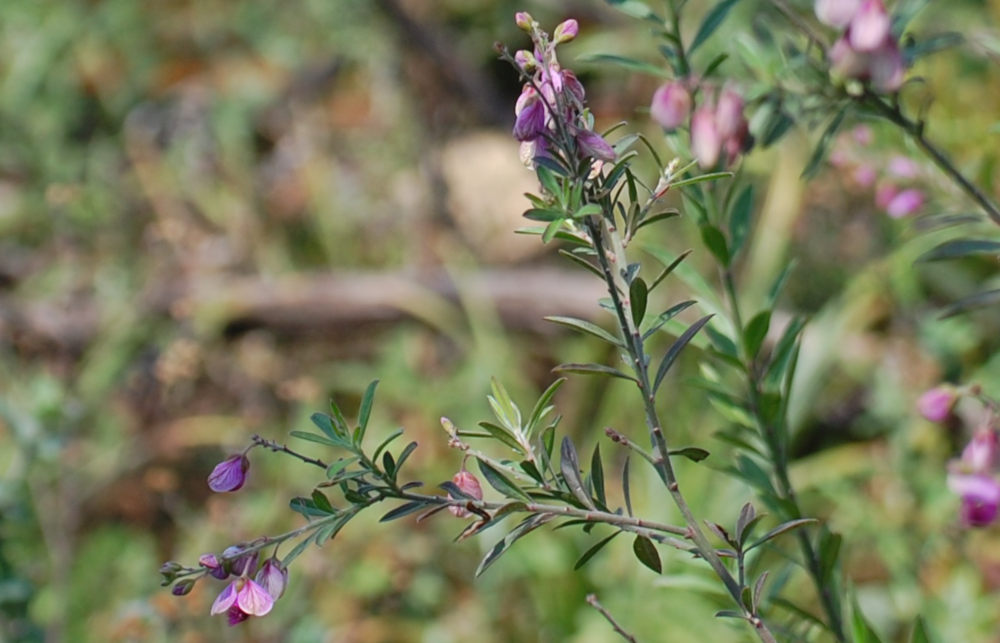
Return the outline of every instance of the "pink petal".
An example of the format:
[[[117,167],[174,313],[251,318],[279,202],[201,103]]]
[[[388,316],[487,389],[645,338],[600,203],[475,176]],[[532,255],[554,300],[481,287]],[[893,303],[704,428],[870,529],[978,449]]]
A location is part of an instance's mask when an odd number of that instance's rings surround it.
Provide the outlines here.
[[[852,48],[859,52],[871,52],[881,47],[890,36],[890,19],[881,0],[864,0],[861,6],[850,21],[848,36]]]
[[[237,601],[237,596],[236,581],[226,587],[218,596],[211,607],[210,614],[215,615],[228,611],[231,606]]]
[[[902,191],[895,195],[889,202],[886,207],[886,211],[892,218],[900,218],[912,214],[921,208],[924,202],[924,197],[923,193],[916,189],[911,188]]]
[[[847,26],[860,6],[860,0],[816,0],[814,6],[815,13],[820,22],[832,27],[838,28],[842,28]]]
[[[238,593],[237,600],[237,604],[240,609],[248,614],[256,616],[262,616],[267,614],[273,608],[274,600],[267,591],[253,580],[247,580],[242,589]]]

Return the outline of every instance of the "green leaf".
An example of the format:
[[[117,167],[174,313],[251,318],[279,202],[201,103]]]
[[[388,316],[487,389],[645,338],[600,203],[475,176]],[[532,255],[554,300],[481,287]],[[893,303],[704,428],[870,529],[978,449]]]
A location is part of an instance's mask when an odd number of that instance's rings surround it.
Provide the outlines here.
[[[832,579],[837,563],[843,538],[841,534],[831,532],[825,529],[821,533],[819,549],[820,559],[821,577],[824,583],[830,583]]]
[[[670,76],[667,70],[657,65],[651,64],[647,62],[624,56],[611,54],[593,54],[577,58],[582,62],[586,63],[609,64],[614,65],[635,72],[666,78]]]
[[[668,453],[671,456],[678,456],[685,457],[695,462],[699,462],[709,457],[710,452],[702,448],[696,447],[683,447],[685,448],[670,449]]]
[[[765,378],[766,384],[770,387],[778,386],[783,380],[786,373],[792,364],[792,357],[800,334],[805,326],[805,321],[801,318],[793,318],[784,330],[772,353]]]
[[[593,485],[595,495],[597,500],[601,506],[607,506],[605,490],[604,476],[603,467],[600,455],[600,444],[597,443],[593,452],[591,462],[591,478]]]
[[[358,457],[351,457],[349,458],[342,458],[337,460],[329,465],[326,470],[326,474],[328,479],[336,478],[339,473],[358,460]]]
[[[941,319],[948,318],[962,314],[969,311],[994,305],[1000,303],[1000,289],[996,290],[984,291],[962,299],[943,309],[939,317]]]
[[[571,218],[576,219],[582,219],[591,216],[602,214],[602,210],[600,205],[596,203],[587,203],[580,207],[577,211],[573,213]]]
[[[722,23],[732,8],[740,0],[724,0],[714,6],[706,15],[688,49],[689,56],[708,39]]]
[[[735,528],[735,538],[737,543],[741,543],[745,540],[743,536],[746,526],[758,516],[752,504],[748,502],[742,506]]]
[[[477,424],[488,432],[489,436],[501,442],[519,454],[524,455],[524,449],[515,437],[511,433],[509,429],[500,426],[490,422],[482,421]],[[463,433],[462,436],[475,437],[487,437],[480,434],[472,436]]]
[[[356,443],[361,444],[366,430],[371,413],[374,400],[375,390],[379,382],[377,379],[371,382],[366,389],[363,395],[358,416],[358,422],[360,430],[360,434]]]
[[[593,501],[585,489],[584,485],[580,472],[580,467],[577,452],[572,442],[569,437],[564,437],[561,444],[561,451],[560,470],[567,486],[574,496],[585,506],[591,509],[595,509]]]
[[[730,263],[730,255],[725,238],[721,231],[716,227],[706,223],[699,226],[703,243],[723,267],[728,267]]]
[[[312,493],[312,499],[316,508],[328,514],[336,513],[328,499],[320,490],[314,489]]]
[[[753,200],[753,185],[747,185],[737,198],[729,217],[729,234],[731,245],[730,253],[734,258],[739,254],[749,234]]]
[[[559,184],[555,173],[545,164],[536,163],[536,174],[542,187],[553,197],[559,200],[560,205],[565,206],[563,191]]]
[[[881,643],[881,640],[875,631],[865,617],[855,596],[853,602],[851,628],[852,626],[853,639],[855,643]]]
[[[847,113],[849,105],[849,102],[841,108],[833,118],[828,125],[821,136],[806,166],[801,175],[802,179],[810,179],[815,175],[826,156],[827,152]]]
[[[903,55],[907,62],[907,66],[911,66],[913,61],[926,56],[943,50],[960,46],[966,41],[962,34],[954,32],[946,32],[919,39],[903,49]]]
[[[318,508],[312,499],[301,497],[295,497],[290,500],[289,506],[292,510],[297,512],[307,518],[314,517],[323,517],[331,515],[331,512]]]
[[[562,372],[592,375],[605,375],[624,379],[636,382],[635,378],[609,366],[591,363],[569,363],[562,364],[552,369],[555,372]]]
[[[638,534],[633,542],[633,551],[637,559],[644,565],[658,574],[662,574],[662,564],[657,550],[651,539]]]
[[[513,498],[527,502],[533,502],[529,495],[508,479],[499,471],[486,462],[477,458],[478,464],[483,476],[486,480],[493,488],[506,497]]]
[[[748,360],[753,360],[757,355],[767,335],[770,326],[771,310],[764,310],[753,317],[747,324],[744,330],[744,345],[748,355]]]
[[[311,538],[303,538],[282,560],[282,566],[286,567],[292,563],[295,559],[301,555],[311,542]]]
[[[733,176],[733,172],[724,171],[722,172],[715,172],[703,174],[673,182],[671,185],[671,189],[676,189],[703,182],[716,180],[724,178],[728,178]]]
[[[314,413],[310,418],[313,423],[328,437],[334,442],[341,445],[348,444],[345,439],[347,433],[340,434],[334,424],[333,418],[325,414],[319,413]]]
[[[978,255],[1000,255],[1000,242],[981,239],[957,239],[947,241],[938,245],[918,258],[917,262],[928,262],[953,259]]]
[[[607,0],[608,4],[620,11],[635,18],[653,20],[661,23],[661,19],[651,10],[647,4],[638,0]]]
[[[520,523],[490,550],[480,563],[474,575],[479,576],[502,555],[519,539],[557,516],[550,514],[536,514],[528,517]]]
[[[403,434],[403,428],[397,429],[391,434],[378,446],[373,455],[372,458],[373,461],[377,461],[381,452],[393,441],[399,437]]]
[[[524,429],[526,435],[530,436],[535,430],[550,407],[550,403],[557,391],[567,379],[565,378],[558,378],[548,386],[536,402],[532,410],[527,423]]]
[[[411,441],[404,449],[396,459],[395,467],[395,471],[392,477],[395,480],[403,466],[404,463],[417,447],[418,443],[415,441]]]
[[[338,447],[342,446],[342,442],[336,442],[324,436],[314,433],[294,430],[289,433],[293,437],[321,444],[327,446]]]
[[[747,547],[744,551],[749,551],[786,532],[799,528],[808,524],[816,523],[817,519],[807,518],[797,519],[785,522],[772,529],[766,533],[759,539]]]
[[[663,379],[678,356],[683,349],[706,323],[711,319],[713,315],[707,315],[694,323],[673,343],[666,353],[659,367],[654,381],[653,390],[654,395],[658,389]]]
[[[659,315],[642,336],[643,340],[647,339],[655,333],[678,314],[689,307],[697,303],[694,299],[678,303]]]
[[[564,326],[578,330],[591,335],[620,348],[624,346],[623,342],[609,332],[593,323],[583,320],[570,317],[560,316],[546,316],[545,320]]]
[[[588,549],[576,562],[574,566],[574,570],[577,570],[581,568],[590,560],[606,545],[617,536],[623,532],[619,530],[613,533],[609,536],[603,539]]]
[[[331,399],[330,405],[331,409],[332,419],[338,432],[346,439],[348,439],[350,434],[349,426],[347,421],[338,405]]]
[[[387,449],[382,456],[382,464],[384,472],[391,478],[395,478],[396,467],[394,459],[391,453]]]
[[[412,501],[404,504],[391,510],[381,517],[379,522],[388,522],[422,510],[423,509],[428,506],[428,503],[421,501]]]
[[[646,311],[648,296],[648,289],[646,283],[642,278],[637,277],[630,283],[630,308],[634,324],[638,328],[642,321]]]
[[[746,619],[745,615],[741,612],[736,610],[720,610],[714,613],[715,618],[723,618]]]
[[[560,219],[551,222],[546,226],[542,234],[542,241],[547,244],[553,240],[561,230],[564,219]]]
[[[910,638],[910,643],[933,643],[933,640],[928,631],[927,625],[922,617],[917,617],[913,626]]]
[[[554,209],[550,209],[532,208],[524,212],[522,216],[530,220],[548,222],[565,219],[566,215],[565,211]]]

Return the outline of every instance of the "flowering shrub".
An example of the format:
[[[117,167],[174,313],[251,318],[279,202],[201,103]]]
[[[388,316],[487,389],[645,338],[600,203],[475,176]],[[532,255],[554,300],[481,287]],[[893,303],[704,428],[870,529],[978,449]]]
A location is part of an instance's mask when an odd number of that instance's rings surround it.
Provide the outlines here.
[[[321,478],[309,495],[292,499],[291,506],[307,523],[283,534],[260,538],[200,557],[197,567],[168,562],[160,571],[176,595],[188,594],[195,583],[212,578],[226,582],[210,610],[234,625],[269,613],[285,591],[292,562],[311,544],[324,545],[362,511],[385,502],[394,503],[380,521],[424,520],[441,513],[467,521],[458,540],[515,522],[481,560],[477,574],[489,568],[518,540],[548,523],[590,531],[599,524],[613,531],[580,556],[576,567],[583,566],[618,535],[627,534],[639,564],[661,573],[661,547],[670,547],[699,559],[714,576],[728,603],[716,616],[741,621],[744,633],[771,642],[794,630],[817,631],[835,641],[879,640],[840,579],[839,564],[842,536],[812,517],[796,489],[790,469],[790,406],[805,322],[801,319],[780,320],[775,313],[787,272],[758,297],[743,295],[738,265],[751,234],[754,193],[741,174],[741,159],[755,148],[773,145],[797,120],[822,119],[827,123],[804,174],[816,172],[845,122],[852,117],[880,117],[910,137],[963,193],[996,220],[996,208],[925,135],[923,124],[905,113],[898,99],[915,52],[880,0],[816,1],[812,17],[775,2],[780,13],[801,27],[805,43],[793,67],[800,94],[781,86],[762,94],[731,79],[716,78],[725,57],[697,70],[692,55],[713,33],[737,3],[725,0],[710,10],[691,39],[681,29],[682,3],[669,3],[669,16],[660,16],[642,2],[610,2],[630,14],[657,25],[669,78],[651,95],[650,118],[664,130],[678,157],[664,164],[658,151],[663,142],[614,128],[600,131],[578,76],[559,61],[557,49],[580,34],[577,20],[565,20],[550,34],[527,12],[514,17],[532,45],[511,54],[502,44],[496,50],[517,72],[523,87],[514,107],[513,138],[521,143],[521,159],[536,174],[540,187],[523,216],[537,224],[523,231],[566,245],[563,255],[603,283],[612,329],[569,316],[549,320],[602,341],[617,356],[611,363],[565,363],[554,369],[557,374],[611,377],[631,383],[646,426],[605,430],[610,443],[651,468],[682,521],[672,525],[644,517],[631,502],[628,464],[622,473],[620,500],[609,493],[600,446],[585,460],[570,437],[556,438],[560,420],[551,401],[564,380],[557,377],[526,413],[495,380],[488,400],[495,416],[473,432],[441,418],[449,446],[463,453],[461,469],[431,492],[401,474],[417,442],[395,449],[401,430],[381,439],[368,436],[377,381],[368,386],[352,421],[335,403],[330,414],[313,414],[316,431],[291,431],[291,436],[322,448],[322,458],[255,435],[248,449],[219,463],[207,479],[212,491],[233,492],[244,486],[250,466],[248,453],[261,446],[321,471]],[[675,463],[682,458],[699,464],[711,455],[703,446],[677,446],[658,401],[670,391],[669,374],[688,345],[702,350],[703,376],[696,383],[732,423],[720,437],[733,446],[732,463],[724,469],[754,492],[737,514],[719,522],[705,518],[689,501]],[[986,417],[959,459],[949,465],[948,485],[960,498],[959,516],[965,526],[980,527],[994,523],[1000,503],[995,405],[977,390],[943,386],[927,392],[918,400],[918,412],[935,423],[950,420],[962,395],[981,400]],[[664,201],[677,194],[718,271],[719,291],[691,277],[684,264],[689,252],[672,254],[645,239],[682,213]],[[902,156],[887,169],[894,182],[877,186],[875,200],[894,219],[915,213],[924,205],[924,192],[904,185],[918,173]],[[659,286],[677,277],[692,284],[697,298],[658,305]],[[788,576],[805,574],[820,614],[813,614],[784,588]],[[983,249],[974,239],[934,247],[926,260],[952,259]],[[592,603],[617,633],[631,640],[625,627],[593,597]],[[473,438],[490,440],[505,458],[472,447]],[[877,172],[857,166],[858,184],[875,185]],[[661,263],[655,270],[636,256],[641,247]],[[812,22],[830,29],[836,39],[829,47]],[[657,172],[651,180],[640,168],[647,155]],[[502,500],[486,501],[481,480]],[[660,354],[655,340],[669,335],[670,346]],[[615,58],[631,68],[643,68],[642,61]],[[959,302],[956,312],[979,302]],[[823,99],[803,108],[814,95]]]

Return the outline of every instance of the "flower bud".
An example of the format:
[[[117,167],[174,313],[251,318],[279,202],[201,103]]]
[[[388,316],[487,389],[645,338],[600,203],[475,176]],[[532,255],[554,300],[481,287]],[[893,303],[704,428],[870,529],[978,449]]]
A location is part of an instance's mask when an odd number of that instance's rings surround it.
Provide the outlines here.
[[[275,558],[267,559],[255,576],[255,581],[275,600],[279,599],[284,593],[288,578],[288,570]]]
[[[886,92],[894,92],[902,86],[905,75],[905,64],[901,53],[896,43],[889,39],[886,44],[871,54],[868,63],[868,75],[873,86],[877,91]]]
[[[851,45],[857,52],[871,52],[881,47],[890,36],[890,20],[887,12],[881,0],[864,0],[850,21],[848,32],[848,38]]]
[[[163,584],[167,585],[173,581],[181,570],[184,569],[182,565],[174,561],[168,561],[163,564],[159,570],[159,572],[164,578]]]
[[[214,554],[209,553],[199,557],[199,564],[207,569],[210,575],[221,580],[227,578],[229,574],[223,565]]]
[[[176,583],[171,590],[172,595],[177,596],[183,596],[189,594],[197,582],[195,579],[186,579]]]
[[[943,385],[931,389],[925,392],[918,400],[917,405],[919,412],[927,419],[933,422],[943,422],[949,415],[957,400],[957,395],[953,388],[947,385]]]
[[[850,44],[846,37],[841,37],[830,48],[828,54],[831,74],[836,81],[860,78],[868,74],[868,57],[856,51]]]
[[[517,12],[515,15],[515,23],[522,30],[530,33],[535,22],[531,15],[526,12]]]
[[[745,120],[743,116],[744,103],[740,94],[731,88],[724,88],[719,97],[715,113],[716,127],[719,137],[724,140],[736,136],[745,125]]]
[[[706,169],[716,166],[722,146],[722,140],[716,127],[714,110],[709,106],[704,106],[697,109],[692,116],[691,125],[691,148],[694,156],[701,168]]]
[[[889,201],[885,208],[888,215],[893,218],[901,218],[912,214],[920,209],[924,203],[924,194],[919,190],[914,188],[910,188],[901,191],[894,195]]]
[[[478,500],[482,499],[483,495],[481,486],[477,478],[463,468],[463,469],[453,476],[452,481],[458,488],[462,492]],[[458,506],[450,506],[449,511],[454,515],[461,518],[469,516],[470,512],[463,508]]]
[[[989,525],[996,519],[1000,505],[1000,483],[990,475],[980,474],[966,474],[950,473],[948,477],[948,485],[950,489],[961,496],[962,504],[960,514],[964,524],[971,527],[980,527]]]
[[[578,22],[574,19],[568,19],[557,26],[553,33],[553,42],[560,44],[573,40],[578,34],[579,29]]]
[[[244,574],[245,571],[256,569],[258,557],[258,552],[254,551],[244,554],[240,554],[244,551],[244,546],[234,545],[225,549],[222,554],[224,566],[228,569],[231,574],[238,576]]]
[[[518,50],[514,56],[515,63],[526,73],[530,73],[534,71],[538,65],[538,62],[534,55],[529,50]]]
[[[581,130],[576,137],[576,142],[581,152],[588,157],[603,161],[612,161],[616,158],[616,154],[613,148],[602,136],[591,130]]]
[[[533,89],[526,86],[518,100],[515,109],[516,117],[512,135],[519,141],[525,141],[537,138],[545,131],[545,124],[546,112],[544,104]]]
[[[839,28],[843,28],[848,25],[860,6],[862,0],[816,0],[814,6],[815,13],[820,22],[832,27]]]
[[[209,488],[217,492],[229,492],[238,490],[244,485],[249,467],[249,460],[244,454],[238,454],[229,457],[214,468],[208,479]]]
[[[672,81],[662,85],[654,92],[650,108],[650,114],[653,120],[666,130],[673,130],[684,124],[689,117],[692,105],[691,95],[682,82]]]

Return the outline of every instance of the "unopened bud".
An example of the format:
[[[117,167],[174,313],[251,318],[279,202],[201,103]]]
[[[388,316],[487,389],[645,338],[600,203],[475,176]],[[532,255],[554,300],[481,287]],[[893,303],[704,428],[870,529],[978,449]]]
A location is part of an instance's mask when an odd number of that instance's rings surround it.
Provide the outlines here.
[[[553,33],[553,41],[557,44],[568,42],[574,39],[578,34],[579,29],[578,22],[574,19],[568,19],[557,26]]]
[[[692,105],[690,93],[683,83],[675,80],[662,85],[654,92],[650,108],[650,114],[654,121],[666,130],[673,130],[684,124],[688,119]]]
[[[697,109],[692,117],[691,128],[691,145],[692,153],[702,169],[707,169],[715,166],[718,160],[722,145],[722,141],[716,125],[714,110],[709,106]]]
[[[175,596],[183,596],[189,594],[196,584],[196,579],[186,579],[176,583],[171,590],[171,593]]]
[[[814,6],[815,13],[820,22],[832,27],[839,28],[843,28],[848,25],[860,6],[862,0],[816,0]]]
[[[525,12],[517,12],[515,15],[515,22],[518,27],[523,30],[530,33],[535,23],[535,21],[529,13]]]
[[[514,56],[515,63],[525,72],[530,73],[537,68],[538,62],[533,53],[527,50],[518,50]]]
[[[453,476],[452,481],[459,490],[465,494],[477,500],[481,500],[483,496],[482,488],[478,480],[474,475],[463,469]],[[464,508],[457,506],[450,506],[449,511],[457,517],[466,517],[471,514]]]

